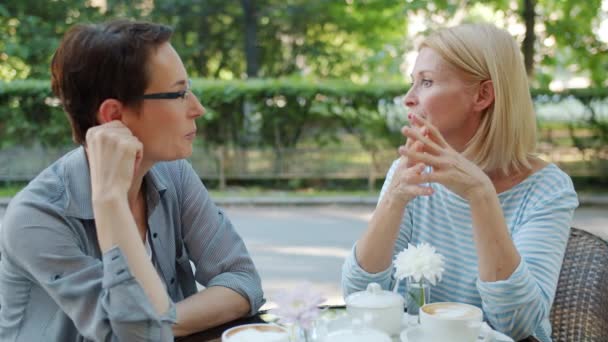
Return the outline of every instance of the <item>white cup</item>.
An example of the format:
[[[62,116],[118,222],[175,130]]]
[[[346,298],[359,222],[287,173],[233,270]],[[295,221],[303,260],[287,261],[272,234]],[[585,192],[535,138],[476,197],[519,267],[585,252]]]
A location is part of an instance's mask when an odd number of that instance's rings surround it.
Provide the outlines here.
[[[285,329],[279,326],[270,324],[247,324],[234,327],[224,331],[221,337],[221,342],[241,342],[245,341],[250,342],[289,342],[289,334]]]
[[[419,312],[420,318],[420,326],[424,334],[429,340],[436,341],[469,342],[473,342],[477,341],[481,328],[483,320],[483,313],[481,309],[475,306],[463,303],[449,302],[438,302],[424,305]]]

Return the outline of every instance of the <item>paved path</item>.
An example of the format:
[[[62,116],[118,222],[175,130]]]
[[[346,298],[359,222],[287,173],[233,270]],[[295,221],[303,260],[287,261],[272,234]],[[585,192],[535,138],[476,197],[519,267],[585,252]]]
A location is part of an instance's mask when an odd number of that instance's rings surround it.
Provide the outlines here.
[[[324,205],[322,206],[226,206],[226,211],[246,243],[263,279],[263,285],[267,298],[271,299],[278,289],[287,288],[301,281],[311,281],[316,288],[323,292],[332,304],[342,303],[340,284],[341,266],[345,256],[350,252],[353,242],[363,233],[374,206],[340,206]],[[608,207],[582,207],[576,211],[573,225],[590,231],[608,240]],[[4,210],[0,205],[0,224]]]

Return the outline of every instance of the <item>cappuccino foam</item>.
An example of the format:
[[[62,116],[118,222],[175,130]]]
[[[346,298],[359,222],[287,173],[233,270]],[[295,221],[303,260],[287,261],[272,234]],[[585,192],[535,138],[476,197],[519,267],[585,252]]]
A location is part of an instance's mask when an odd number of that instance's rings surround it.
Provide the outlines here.
[[[476,317],[478,315],[478,311],[470,307],[462,305],[454,304],[445,304],[441,305],[432,305],[422,308],[427,314],[443,318],[454,319],[463,319]]]

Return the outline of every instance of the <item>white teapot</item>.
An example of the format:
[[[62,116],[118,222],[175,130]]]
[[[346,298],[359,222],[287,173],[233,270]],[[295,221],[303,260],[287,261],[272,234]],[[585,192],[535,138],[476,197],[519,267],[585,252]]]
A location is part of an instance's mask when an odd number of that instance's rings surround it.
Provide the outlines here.
[[[402,322],[404,311],[404,300],[402,296],[396,293],[390,291],[382,290],[379,284],[375,283],[370,283],[365,291],[354,292],[345,299],[347,311],[351,317],[364,321],[369,328],[381,331],[393,336],[398,335],[402,329]]]

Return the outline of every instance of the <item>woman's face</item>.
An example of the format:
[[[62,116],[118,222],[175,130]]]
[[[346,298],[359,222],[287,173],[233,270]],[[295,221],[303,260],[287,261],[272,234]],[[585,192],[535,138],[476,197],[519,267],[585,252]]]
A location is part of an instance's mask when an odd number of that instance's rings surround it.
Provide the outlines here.
[[[405,103],[410,112],[429,120],[431,124],[437,127],[448,143],[456,150],[462,151],[468,142],[474,135],[479,125],[481,113],[474,111],[474,95],[471,83],[466,81],[462,72],[457,70],[432,49],[426,47],[421,49],[415,63],[412,75],[412,85],[405,98]]]
[[[192,153],[192,146],[196,133],[196,125],[195,120],[206,112],[198,99],[188,90],[183,98],[167,99],[144,99],[138,111],[123,116],[123,122],[142,143],[144,147],[144,160],[152,163],[160,161],[173,160],[189,157]],[[188,77],[182,62],[180,58],[170,43],[164,43],[154,51],[147,66],[150,76],[149,84],[144,94],[179,92],[188,89]]]

